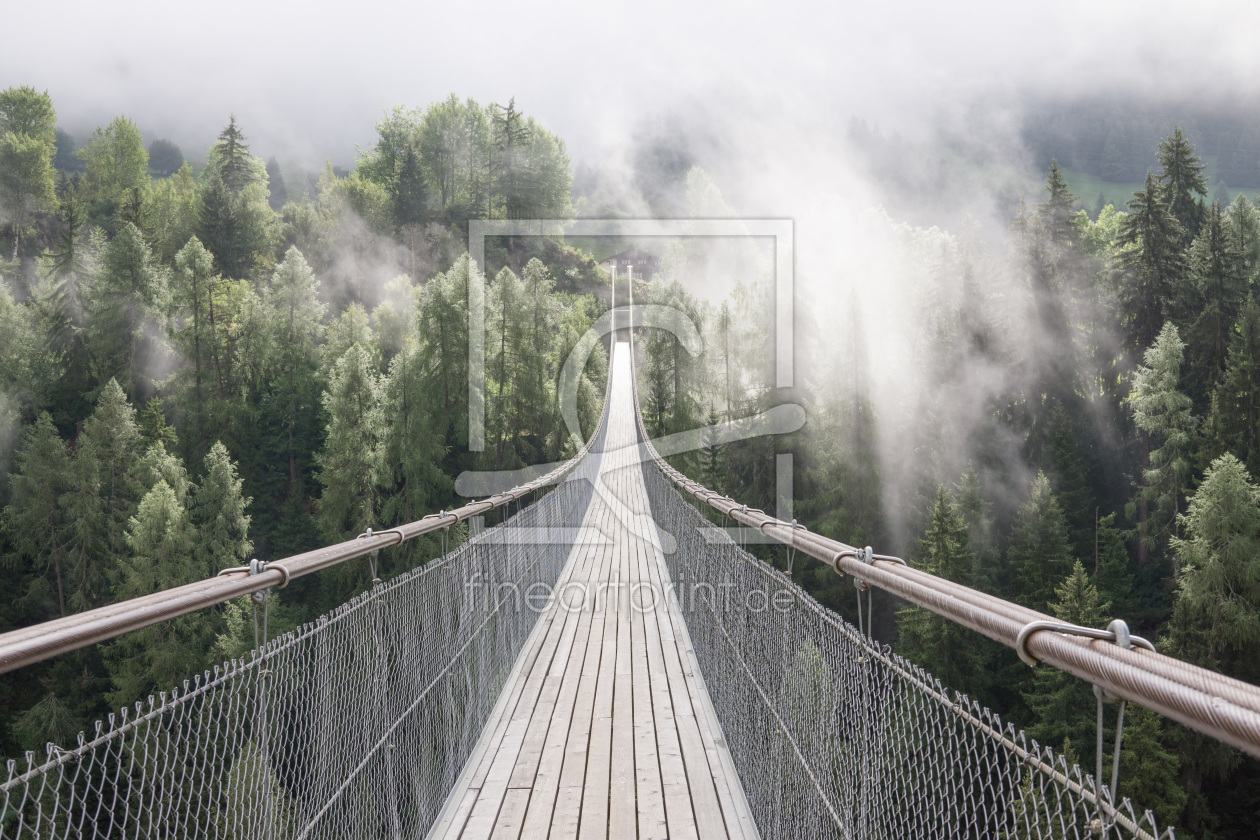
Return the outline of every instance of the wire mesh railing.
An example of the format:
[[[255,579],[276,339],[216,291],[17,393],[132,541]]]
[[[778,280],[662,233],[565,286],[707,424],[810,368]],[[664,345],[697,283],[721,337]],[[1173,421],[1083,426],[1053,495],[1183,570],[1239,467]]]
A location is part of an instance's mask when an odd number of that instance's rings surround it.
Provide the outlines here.
[[[1136,815],[1127,800],[1113,807],[1106,791],[1096,796],[1093,779],[1048,749],[1038,747],[991,711],[947,689],[928,674],[873,641],[819,603],[777,569],[752,556],[687,502],[660,471],[649,467],[644,473],[655,521],[678,545],[666,561],[706,684],[762,837],[925,838],[1023,838],[1172,837],[1171,829],[1160,835],[1150,813]]]
[[[242,661],[231,662],[97,724],[95,732],[70,748],[49,745],[46,755],[10,762],[0,792],[0,838],[319,838],[424,836],[468,757],[538,614],[513,601],[533,585],[553,586],[567,558],[590,498],[597,455],[589,457],[559,486],[506,521],[475,536],[441,558],[375,587],[314,622],[266,643]],[[466,583],[474,578],[494,597],[473,597]]]

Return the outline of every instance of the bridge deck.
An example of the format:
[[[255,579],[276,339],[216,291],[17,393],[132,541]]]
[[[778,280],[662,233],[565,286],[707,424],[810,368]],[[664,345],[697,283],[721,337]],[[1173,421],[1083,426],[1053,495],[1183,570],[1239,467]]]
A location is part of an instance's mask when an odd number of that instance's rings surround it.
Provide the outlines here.
[[[756,833],[689,645],[686,629],[675,602],[663,596],[668,578],[635,449],[636,432],[627,346],[621,343],[614,354],[607,437],[595,495],[586,515],[583,541],[574,547],[554,598],[525,647],[483,739],[431,836],[468,840],[523,837],[694,838],[753,837]]]

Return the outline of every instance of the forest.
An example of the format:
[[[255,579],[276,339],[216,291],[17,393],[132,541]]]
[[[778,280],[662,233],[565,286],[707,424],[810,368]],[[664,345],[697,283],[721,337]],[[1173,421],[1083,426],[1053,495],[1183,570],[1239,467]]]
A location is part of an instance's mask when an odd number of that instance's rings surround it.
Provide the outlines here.
[[[252,152],[246,130],[231,116],[201,164],[119,116],[75,149],[46,92],[16,87],[0,92],[0,369],[4,598],[0,600],[0,632],[203,578],[256,557],[272,560],[458,504],[453,481],[465,469],[509,469],[562,458],[573,450],[555,405],[559,370],[572,347],[607,307],[607,277],[591,254],[560,238],[517,237],[490,242],[485,275],[464,251],[469,218],[568,218],[583,211],[564,142],[517,108],[457,99],[387,112],[354,168],[295,182]],[[795,456],[794,515],[815,532],[902,555],[916,567],[1087,626],[1121,617],[1169,654],[1256,683],[1260,659],[1248,652],[1260,638],[1260,420],[1260,211],[1246,196],[1215,203],[1192,139],[1178,128],[1150,145],[1144,185],[1120,208],[1073,195],[1054,160],[1041,190],[1020,200],[998,247],[973,233],[911,227],[874,208],[861,217],[901,252],[916,293],[906,301],[910,382],[900,403],[882,399],[858,295],[848,302],[849,340],[838,340],[798,306],[802,369],[790,392],[772,388],[772,280],[766,272],[740,278],[728,300],[706,300],[687,290],[687,276],[707,255],[689,243],[666,245],[658,278],[635,289],[635,298],[681,309],[701,328],[705,349],[695,357],[665,332],[641,337],[639,385],[649,433],[666,434],[739,418],[787,401],[806,406],[808,424],[790,436],[708,445],[672,459],[688,474],[748,505],[774,510],[776,452]],[[71,740],[100,716],[254,646],[248,603],[228,603],[0,678],[0,752],[10,756]],[[876,634],[904,656],[1076,762],[1093,759],[1094,702],[1089,685],[1048,668],[1028,669],[1010,652],[925,611],[877,598]],[[1126,724],[1119,790],[1194,837],[1249,837],[1260,800],[1260,763],[1136,708]],[[294,582],[272,606],[272,635],[314,618],[371,584],[368,568],[351,564]],[[486,286],[486,451],[468,451],[468,289]],[[824,604],[853,616],[853,587],[819,564],[794,563],[791,573]],[[712,178],[695,166],[670,187],[692,216],[729,215]],[[607,361],[601,349],[584,369],[578,397],[584,428],[599,416]],[[381,576],[408,570],[440,551],[436,540],[385,551]],[[783,550],[758,548],[765,559],[784,566]]]

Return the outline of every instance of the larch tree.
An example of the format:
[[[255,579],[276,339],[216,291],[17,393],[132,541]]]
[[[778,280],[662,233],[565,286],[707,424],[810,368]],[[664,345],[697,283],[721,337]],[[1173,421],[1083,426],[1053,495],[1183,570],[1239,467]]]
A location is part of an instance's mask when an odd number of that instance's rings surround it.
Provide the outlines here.
[[[220,569],[240,564],[248,558],[253,549],[249,536],[250,517],[246,512],[252,500],[242,493],[243,484],[237,473],[237,469],[226,448],[221,442],[215,441],[205,457],[205,474],[193,492],[192,523],[198,535],[197,553],[199,570],[203,575],[213,575]]]
[[[1229,453],[1212,462],[1182,517],[1183,536],[1173,538],[1172,547],[1180,559],[1172,617],[1160,646],[1165,653],[1251,683],[1260,682],[1260,665],[1254,652],[1260,641],[1260,491],[1241,462]],[[1191,795],[1196,796],[1206,777],[1224,778],[1243,760],[1240,752],[1211,739],[1183,730],[1179,740]]]
[[[152,392],[153,384],[148,369],[151,354],[156,350],[154,337],[167,305],[168,283],[166,270],[155,262],[143,235],[137,227],[129,222],[123,224],[103,254],[101,275],[92,288],[89,309],[90,346],[97,380],[118,379],[132,398]]]
[[[211,406],[217,393],[215,354],[217,347],[210,323],[215,279],[212,254],[194,236],[176,255],[171,280],[172,339],[190,367],[185,378],[183,404],[193,427],[192,440],[199,450],[204,446],[212,415]]]
[[[119,569],[115,596],[119,599],[134,598],[197,581],[204,577],[194,558],[196,537],[186,510],[172,487],[160,479],[141,501],[134,516],[129,519],[126,535],[129,552]],[[117,708],[153,692],[174,687],[182,679],[199,670],[209,646],[209,619],[203,611],[167,620],[157,625],[119,637],[106,647],[104,654],[114,688],[107,696],[110,706]]]
[[[355,535],[376,524],[380,469],[379,446],[382,435],[379,383],[370,355],[363,346],[355,344],[335,364],[323,402],[329,419],[324,450],[318,455],[319,477],[323,490],[319,503],[319,518],[323,532],[330,541],[339,541]]]
[[[268,395],[265,404],[276,417],[282,436],[281,452],[288,466],[288,482],[290,491],[299,479],[299,461],[304,459],[318,437],[315,408],[320,393],[317,375],[319,364],[319,342],[324,333],[323,318],[327,307],[319,300],[319,281],[301,253],[292,246],[275,270],[263,293],[264,309],[270,341],[266,375]]]
[[[0,211],[10,227],[13,240],[12,258],[17,260],[21,238],[27,229],[32,214],[55,207],[54,172],[52,161],[55,150],[55,112],[47,92],[40,93],[29,87],[12,87],[0,92]]]
[[[76,152],[85,167],[83,181],[84,196],[94,217],[108,221],[113,219],[137,191],[143,192],[149,187],[148,156],[138,128],[134,122],[123,116],[118,116],[106,127],[96,129],[86,145]]]
[[[434,429],[442,438],[444,448],[453,455],[468,448],[468,413],[469,378],[468,359],[469,323],[468,306],[469,284],[481,284],[484,290],[485,280],[466,253],[457,259],[450,269],[433,277],[424,287],[417,313],[417,333],[420,338],[417,355],[426,394],[433,403]],[[453,471],[463,467],[448,460],[446,466]]]
[[[1192,413],[1192,401],[1180,388],[1184,346],[1174,325],[1168,322],[1144,356],[1144,362],[1134,373],[1131,390],[1125,402],[1132,412],[1134,424],[1150,444],[1136,503],[1154,506],[1154,510],[1138,520],[1139,535],[1148,548],[1159,548],[1178,533],[1182,497],[1189,483],[1196,440],[1197,421]]]
[[[116,559],[128,556],[127,527],[145,487],[139,474],[140,438],[134,410],[119,384],[111,378],[102,390],[95,410],[85,423],[76,445],[71,494],[67,500],[67,514],[74,524],[75,538],[72,544],[72,608],[80,611],[109,601]]]
[[[492,427],[494,444],[493,469],[515,468],[522,465],[515,456],[514,438],[519,432],[522,418],[518,414],[519,406],[514,393],[524,352],[529,352],[525,345],[525,328],[526,292],[520,280],[510,268],[504,267],[495,277],[489,288],[489,317],[487,325],[487,371],[493,379],[493,384],[487,383],[488,396],[487,417]]]
[[[1235,251],[1242,255],[1243,269],[1248,279],[1254,279],[1260,267],[1260,213],[1248,197],[1240,193],[1229,205],[1225,212],[1225,219],[1230,243]]]

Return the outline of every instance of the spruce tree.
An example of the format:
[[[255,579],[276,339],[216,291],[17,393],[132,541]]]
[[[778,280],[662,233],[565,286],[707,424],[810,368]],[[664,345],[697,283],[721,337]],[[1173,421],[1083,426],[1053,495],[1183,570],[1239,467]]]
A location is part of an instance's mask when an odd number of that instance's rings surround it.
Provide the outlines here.
[[[1087,682],[1057,669],[1043,666],[1035,670],[1033,682],[1025,696],[1025,702],[1038,718],[1028,731],[1039,743],[1063,750],[1068,743],[1076,745],[1089,744],[1096,732],[1096,704],[1091,685]],[[1074,562],[1070,574],[1054,589],[1056,598],[1050,606],[1054,617],[1071,624],[1100,629],[1106,626],[1112,605],[1101,601],[1097,590],[1079,560]]]
[[[1194,351],[1192,356],[1198,363],[1194,365],[1196,374],[1190,381],[1198,384],[1197,391],[1202,395],[1207,394],[1225,367],[1230,336],[1242,305],[1247,296],[1249,286],[1244,253],[1235,246],[1225,215],[1219,203],[1213,203],[1206,216],[1205,221],[1189,252],[1189,260],[1195,300],[1188,317],[1192,325],[1188,342]]]
[[[1135,426],[1149,441],[1148,463],[1142,474],[1142,483],[1136,502],[1155,505],[1155,509],[1139,520],[1139,534],[1149,549],[1161,547],[1169,537],[1178,534],[1181,499],[1189,483],[1196,438],[1196,420],[1192,413],[1192,401],[1179,389],[1184,346],[1174,325],[1168,322],[1144,356],[1144,363],[1134,373],[1131,390],[1125,402],[1132,411]]]
[[[66,615],[70,568],[69,541],[71,537],[61,502],[71,483],[71,463],[65,446],[47,412],[41,412],[34,424],[26,430],[22,448],[16,456],[16,471],[10,478],[10,501],[4,510],[5,531],[16,558],[33,571],[42,588],[51,589],[49,598],[36,597],[56,605],[48,612]]]
[[[922,667],[950,688],[983,698],[988,689],[984,663],[971,631],[915,605],[899,611],[900,651],[907,659]],[[941,485],[931,506],[928,526],[920,542],[915,565],[922,570],[955,582],[966,582],[972,574],[974,559],[968,543],[967,527],[950,493]]]
[[[1046,177],[1045,189],[1048,194],[1047,201],[1038,207],[1041,220],[1049,234],[1051,242],[1059,247],[1065,247],[1074,243],[1077,237],[1077,228],[1073,222],[1077,197],[1071,193],[1056,159],[1052,159],[1051,165]]]
[[[1163,201],[1184,229],[1183,245],[1187,246],[1199,232],[1204,216],[1204,207],[1201,199],[1207,195],[1207,181],[1203,173],[1205,166],[1194,153],[1195,149],[1184,135],[1180,127],[1175,127],[1173,133],[1161,141],[1158,153],[1158,159],[1162,169],[1160,180]]]
[[[1007,589],[1013,599],[1025,606],[1045,613],[1055,598],[1055,587],[1071,572],[1073,563],[1064,513],[1045,475],[1039,472],[1033,481],[1029,500],[1017,511],[1010,534],[1006,568],[1009,578]]]
[[[1129,214],[1123,219],[1117,244],[1126,248],[1120,252],[1121,271],[1117,293],[1117,310],[1120,314],[1130,350],[1140,351],[1152,343],[1169,314],[1169,308],[1184,278],[1187,269],[1183,251],[1185,229],[1169,209],[1153,176],[1148,172],[1145,186],[1128,202]]]
[[[266,161],[266,172],[268,181],[269,197],[269,202],[272,209],[278,212],[283,209],[288,200],[287,188],[277,159],[273,156]]]
[[[1211,413],[1207,426],[1208,446],[1214,456],[1232,452],[1244,463],[1249,471],[1260,471],[1260,306],[1250,296],[1243,305],[1232,337],[1225,371],[1213,394]]]

